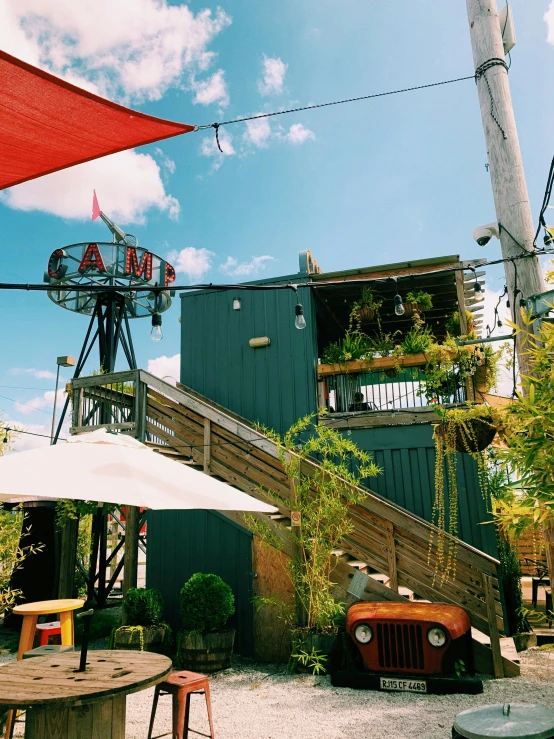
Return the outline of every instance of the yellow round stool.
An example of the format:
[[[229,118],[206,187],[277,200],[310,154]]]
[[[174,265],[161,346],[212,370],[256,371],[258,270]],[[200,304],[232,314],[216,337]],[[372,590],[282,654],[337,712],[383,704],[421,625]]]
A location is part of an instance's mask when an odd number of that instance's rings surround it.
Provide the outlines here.
[[[74,630],[73,611],[84,606],[84,599],[60,599],[54,600],[28,603],[16,606],[13,610],[14,614],[23,616],[23,621],[19,645],[18,660],[22,659],[24,653],[32,649],[34,640],[38,617],[43,615],[58,614],[60,618],[61,638],[62,645],[74,645]]]

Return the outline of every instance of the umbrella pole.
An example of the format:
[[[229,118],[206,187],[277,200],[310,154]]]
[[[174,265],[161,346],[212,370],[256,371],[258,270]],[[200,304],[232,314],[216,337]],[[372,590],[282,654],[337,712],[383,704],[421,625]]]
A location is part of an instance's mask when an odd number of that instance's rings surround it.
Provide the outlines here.
[[[124,561],[123,594],[125,596],[130,587],[137,587],[138,567],[138,547],[140,520],[140,508],[133,506],[126,506],[125,521],[125,538]],[[126,621],[125,616],[125,610],[123,610],[123,625]]]

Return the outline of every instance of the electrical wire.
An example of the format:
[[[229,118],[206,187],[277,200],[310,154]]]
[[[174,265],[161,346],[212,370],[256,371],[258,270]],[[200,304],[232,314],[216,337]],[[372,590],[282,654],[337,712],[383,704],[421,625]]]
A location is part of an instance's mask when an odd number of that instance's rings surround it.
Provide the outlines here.
[[[249,290],[256,291],[279,290],[291,290],[295,292],[303,288],[322,288],[354,281],[359,285],[390,282],[393,277],[352,279],[347,277],[323,282],[294,282],[262,284],[207,283],[203,284],[162,286],[157,285],[144,287],[124,285],[120,286],[104,285],[59,285],[55,286],[39,283],[0,283],[0,290],[12,291],[47,292],[62,289],[78,292],[99,293],[127,293],[150,292],[154,293],[172,291],[205,290]],[[474,265],[468,264],[420,272],[408,273],[397,279],[403,279],[471,270],[477,267],[492,266],[509,262],[514,263],[521,259],[551,254],[546,249],[538,249],[532,252],[526,251],[522,254],[489,261],[485,260],[475,260]],[[299,275],[299,278],[309,277],[309,275]]]
[[[546,222],[544,216],[545,213],[550,201],[554,184],[554,156],[553,158],[550,167],[542,205],[539,217],[539,223],[535,235],[533,244],[536,246],[536,242],[540,232],[541,227],[546,227]]]
[[[494,325],[493,329],[487,326],[487,338],[489,338],[497,327],[501,327],[502,323],[499,316],[498,311],[499,306],[503,299],[508,293],[508,289],[505,284],[502,294],[500,295],[496,305],[494,309]]]
[[[19,434],[25,434],[43,438],[51,439],[51,435],[41,434],[37,433],[15,428],[8,427],[4,427],[0,426],[0,434],[3,432],[11,432]],[[62,438],[64,439],[58,438],[58,441],[65,441],[68,439]]]
[[[17,400],[4,395],[0,395],[0,398],[25,406],[44,413],[48,415],[51,415],[51,413],[40,408],[36,408],[35,406],[31,406],[30,404]]]
[[[215,123],[196,126],[194,131],[207,130],[205,129],[214,128],[217,134],[218,128],[222,126],[251,121],[259,119],[272,117],[322,108],[382,97],[395,95],[415,91],[442,86],[459,82],[475,79],[475,75],[462,77],[410,87],[377,93],[329,102],[304,106],[296,108],[244,117],[234,119]]]

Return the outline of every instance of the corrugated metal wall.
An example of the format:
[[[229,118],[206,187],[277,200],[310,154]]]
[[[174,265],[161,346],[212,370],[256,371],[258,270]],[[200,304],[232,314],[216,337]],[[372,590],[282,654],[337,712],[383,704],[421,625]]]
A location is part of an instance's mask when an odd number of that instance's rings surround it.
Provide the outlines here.
[[[315,325],[310,290],[299,290],[308,326],[303,330],[296,329],[294,324],[296,299],[292,290],[199,292],[186,293],[182,295],[181,327],[182,331],[181,354],[181,382],[232,411],[252,421],[257,421],[278,432],[284,432],[300,417],[317,410],[317,355]],[[255,349],[251,348],[248,342],[252,337],[270,337],[271,346]],[[241,309],[237,311],[232,308],[233,298],[241,298]]]
[[[435,452],[432,427],[429,423],[410,426],[382,427],[370,429],[352,429],[350,438],[362,449],[373,452],[374,459],[384,473],[368,481],[368,486],[375,492],[427,520],[431,521],[434,493]],[[465,542],[494,557],[498,556],[494,527],[486,522],[492,520],[479,486],[476,464],[468,454],[458,454],[457,476],[459,497],[459,537]]]
[[[182,587],[192,574],[199,572],[216,574],[229,584],[235,596],[236,613],[229,624],[236,629],[235,651],[244,656],[252,656],[253,643],[252,564],[252,533],[230,521],[217,512],[200,510],[185,511],[148,511],[148,552],[146,572],[146,584],[161,591],[165,601],[165,617],[175,631],[181,628],[179,613],[179,595]]]

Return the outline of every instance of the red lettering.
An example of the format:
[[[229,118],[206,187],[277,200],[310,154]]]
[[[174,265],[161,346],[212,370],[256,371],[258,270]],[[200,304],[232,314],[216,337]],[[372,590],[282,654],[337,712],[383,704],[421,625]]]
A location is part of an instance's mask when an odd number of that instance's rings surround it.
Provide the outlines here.
[[[176,280],[176,273],[174,267],[170,264],[166,262],[165,265],[165,287]]]
[[[65,256],[65,252],[61,249],[56,249],[51,255],[48,264],[48,276],[53,279],[60,277],[60,269],[62,265],[61,259]]]
[[[137,277],[142,277],[149,282],[152,278],[152,253],[145,250],[140,265],[139,264],[136,249],[135,247],[128,246],[126,250],[125,269],[125,274],[129,275],[133,274]]]
[[[78,269],[79,272],[84,273],[87,269],[91,267],[103,272],[106,271],[104,264],[98,245],[94,243],[90,243],[87,247]]]

